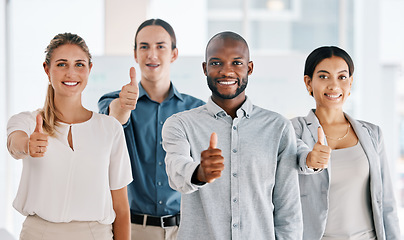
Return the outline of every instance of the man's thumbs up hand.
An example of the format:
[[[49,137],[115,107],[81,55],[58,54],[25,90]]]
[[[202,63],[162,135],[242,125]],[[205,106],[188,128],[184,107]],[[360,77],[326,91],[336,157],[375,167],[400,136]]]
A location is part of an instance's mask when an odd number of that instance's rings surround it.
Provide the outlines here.
[[[199,181],[204,182],[210,183],[221,176],[221,172],[223,171],[224,167],[224,158],[221,150],[216,148],[217,146],[217,137],[216,133],[212,133],[210,139],[209,148],[201,153],[201,159],[200,164],[198,168],[198,172],[197,176]]]

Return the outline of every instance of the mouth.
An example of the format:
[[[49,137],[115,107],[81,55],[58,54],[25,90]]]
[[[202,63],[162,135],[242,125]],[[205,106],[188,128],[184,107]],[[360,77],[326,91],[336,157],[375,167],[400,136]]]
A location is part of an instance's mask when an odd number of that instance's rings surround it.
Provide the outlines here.
[[[325,93],[324,95],[329,98],[333,99],[337,99],[341,97],[342,95],[342,93],[338,94],[329,94]]]
[[[79,82],[74,82],[70,81],[68,82],[64,81],[66,82],[61,82],[65,85],[70,86],[75,86],[79,84]]]
[[[237,84],[238,82],[238,80],[217,80],[217,83],[220,85],[224,85],[228,86]]]
[[[154,64],[148,63],[150,64],[146,64],[146,66],[153,68],[156,68],[160,66],[159,64]]]

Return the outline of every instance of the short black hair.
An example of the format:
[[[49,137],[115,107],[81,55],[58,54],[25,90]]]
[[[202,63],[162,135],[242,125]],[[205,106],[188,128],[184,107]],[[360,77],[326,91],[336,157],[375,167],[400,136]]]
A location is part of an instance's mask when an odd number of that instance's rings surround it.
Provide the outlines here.
[[[305,63],[304,74],[312,78],[315,69],[318,64],[324,59],[334,57],[332,56],[340,57],[345,60],[348,66],[349,70],[349,74],[350,78],[353,75],[354,71],[354,64],[352,59],[347,52],[340,48],[335,46],[322,46],[312,51],[308,56]]]
[[[207,51],[209,47],[211,42],[215,39],[230,39],[234,40],[239,41],[245,44],[246,48],[247,46],[248,55],[249,57],[249,48],[247,43],[245,39],[240,35],[234,32],[229,31],[226,31],[215,34],[208,42],[205,51],[205,59],[207,55]]]

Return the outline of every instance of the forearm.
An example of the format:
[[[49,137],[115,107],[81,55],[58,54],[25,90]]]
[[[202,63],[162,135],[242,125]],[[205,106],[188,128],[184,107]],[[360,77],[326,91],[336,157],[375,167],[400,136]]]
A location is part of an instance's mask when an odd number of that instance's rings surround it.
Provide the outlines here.
[[[29,155],[28,148],[29,138],[27,134],[25,132],[21,131],[16,131],[11,133],[8,137],[7,142],[7,148],[11,156],[16,159],[22,159]]]
[[[127,212],[118,214],[117,212],[116,218],[113,224],[113,226],[114,240],[129,240],[130,238],[130,214],[128,210]]]
[[[119,100],[119,98],[116,98],[110,103],[109,108],[109,115],[112,116],[118,120],[122,125],[126,123],[128,121],[131,114],[131,110],[126,109],[121,107]]]
[[[113,226],[114,240],[130,240],[130,210],[128,201],[127,196],[127,189],[125,186],[124,188],[117,190],[113,190],[111,191],[113,203],[113,207],[116,214],[116,217]]]

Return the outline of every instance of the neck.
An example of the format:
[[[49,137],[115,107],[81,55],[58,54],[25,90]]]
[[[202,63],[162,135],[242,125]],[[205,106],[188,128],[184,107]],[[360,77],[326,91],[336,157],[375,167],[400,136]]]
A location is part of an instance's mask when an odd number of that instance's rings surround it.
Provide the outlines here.
[[[169,93],[170,87],[171,82],[169,80],[165,81],[154,81],[142,80],[141,83],[142,86],[152,100],[160,103],[164,101],[167,97]]]
[[[347,121],[345,117],[344,113],[342,109],[331,109],[319,107],[317,106],[315,113],[315,114],[319,120],[320,124],[323,125],[329,125],[341,123],[345,123]]]
[[[59,120],[65,123],[78,123],[86,121],[91,117],[92,113],[88,110],[83,107],[81,101],[81,95],[77,97],[61,97],[55,96],[54,103],[55,103],[55,107],[57,111],[57,116]]]
[[[240,95],[232,99],[224,99],[219,97],[215,95],[212,95],[212,101],[214,102],[220,107],[229,115],[234,119],[236,117],[236,113],[237,111],[242,105],[245,102],[246,98],[244,94],[240,94]]]

